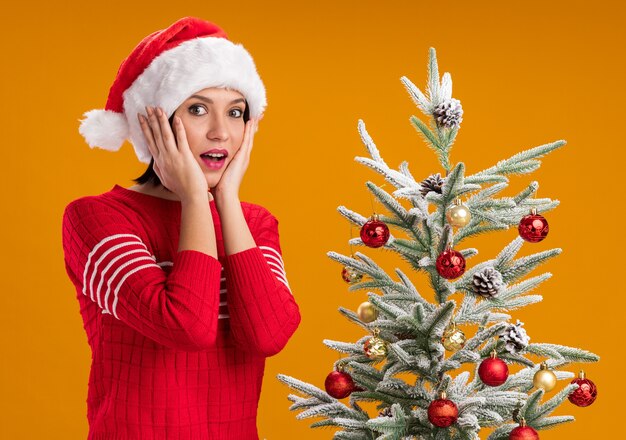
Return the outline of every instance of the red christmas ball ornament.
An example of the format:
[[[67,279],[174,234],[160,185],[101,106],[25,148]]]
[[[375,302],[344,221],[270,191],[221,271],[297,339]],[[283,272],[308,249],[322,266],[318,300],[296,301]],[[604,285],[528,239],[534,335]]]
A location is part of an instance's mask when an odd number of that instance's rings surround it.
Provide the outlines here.
[[[386,224],[378,219],[378,217],[375,213],[361,228],[360,233],[360,237],[364,244],[369,247],[376,248],[383,246],[386,244],[389,238],[390,234],[389,230]]]
[[[549,229],[547,220],[542,216],[537,213],[536,209],[532,208],[531,214],[525,216],[521,219],[518,227],[519,235],[525,240],[532,243],[536,243],[542,241],[547,236]]]
[[[462,275],[465,271],[466,263],[464,258],[461,253],[450,248],[448,248],[437,257],[436,264],[437,272],[444,278],[449,279],[453,279]]]
[[[429,406],[428,411],[428,417],[430,422],[434,425],[441,428],[449,427],[457,421],[458,417],[458,408],[456,404],[446,398],[446,393],[442,392],[439,399],[434,400]]]
[[[342,371],[333,371],[326,376],[325,385],[325,391],[331,396],[337,399],[342,399],[350,395],[355,389],[355,383],[349,374]]]
[[[363,274],[359,272],[353,268],[348,266],[345,266],[342,270],[341,276],[344,281],[349,284],[353,284],[359,282],[363,278]]]
[[[585,407],[590,405],[596,400],[597,394],[597,388],[595,384],[590,380],[585,378],[585,373],[581,370],[579,377],[571,382],[573,384],[578,384],[579,388],[573,391],[568,397],[571,402],[576,405],[580,407]]]
[[[509,435],[509,440],[539,440],[539,436],[537,432],[531,427],[527,426],[523,418],[520,425],[512,430]]]
[[[490,358],[483,360],[479,367],[478,374],[483,383],[489,386],[499,386],[506,382],[509,373],[507,364],[502,360],[496,357],[496,352],[495,349],[492,353]]]

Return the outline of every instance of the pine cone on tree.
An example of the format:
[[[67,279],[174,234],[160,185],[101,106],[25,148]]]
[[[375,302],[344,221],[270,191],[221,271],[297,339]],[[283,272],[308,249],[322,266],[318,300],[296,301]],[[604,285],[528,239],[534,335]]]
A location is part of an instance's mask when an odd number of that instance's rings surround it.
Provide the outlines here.
[[[422,196],[426,196],[430,191],[440,194],[442,193],[442,187],[445,181],[441,177],[440,173],[436,173],[431,175],[422,181],[420,184],[421,187],[420,192]]]
[[[509,352],[513,354],[518,353],[527,347],[529,343],[530,339],[526,332],[522,327],[525,324],[517,319],[517,324],[510,324],[503,332],[499,337],[504,340],[505,344],[505,349]]]
[[[477,294],[487,298],[492,298],[496,296],[503,286],[502,274],[492,267],[488,267],[483,270],[474,274],[471,288]]]
[[[454,98],[451,98],[438,105],[433,111],[433,116],[436,122],[439,127],[451,128],[458,127],[462,121],[463,110],[460,101]]]

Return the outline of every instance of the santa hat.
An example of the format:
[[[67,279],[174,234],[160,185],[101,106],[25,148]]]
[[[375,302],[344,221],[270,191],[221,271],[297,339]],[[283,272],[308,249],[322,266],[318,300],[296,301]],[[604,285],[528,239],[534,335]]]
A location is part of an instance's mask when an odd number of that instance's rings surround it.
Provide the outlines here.
[[[246,99],[251,117],[258,117],[266,107],[265,88],[257,72],[253,59],[243,46],[229,41],[224,31],[215,24],[193,17],[184,17],[166,28],[155,32],[145,37],[121,64],[108,96],[105,108],[86,112],[78,130],[91,148],[97,147],[111,151],[118,151],[126,139],[130,140],[140,162],[149,163],[151,156],[137,117],[137,113],[145,114],[145,106],[160,106],[169,118],[182,102],[197,91],[210,87],[231,88],[241,93]]]

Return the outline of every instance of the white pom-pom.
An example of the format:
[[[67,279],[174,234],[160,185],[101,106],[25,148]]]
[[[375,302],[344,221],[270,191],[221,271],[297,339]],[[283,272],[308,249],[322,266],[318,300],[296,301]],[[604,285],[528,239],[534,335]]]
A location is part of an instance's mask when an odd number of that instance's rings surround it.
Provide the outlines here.
[[[84,113],[85,119],[81,120],[79,131],[91,148],[98,147],[110,151],[118,151],[124,142],[129,136],[129,127],[126,119],[124,115],[120,113],[108,110],[95,109]]]

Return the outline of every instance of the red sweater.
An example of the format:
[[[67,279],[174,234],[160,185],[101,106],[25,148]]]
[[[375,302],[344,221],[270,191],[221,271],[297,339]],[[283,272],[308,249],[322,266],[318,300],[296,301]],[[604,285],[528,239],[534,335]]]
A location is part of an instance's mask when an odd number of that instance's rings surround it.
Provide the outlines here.
[[[257,246],[231,255],[225,255],[219,215],[214,202],[210,203],[217,241],[218,259],[196,250],[177,251],[180,231],[181,203],[115,186],[102,195],[82,197],[70,203],[64,211],[62,236],[66,270],[76,289],[85,331],[92,353],[87,402],[89,440],[174,439],[212,440],[257,439],[256,417],[266,358],[280,352],[299,325],[300,314],[286,278],[279,242],[278,221],[269,211],[258,205],[242,202],[242,210]]]

